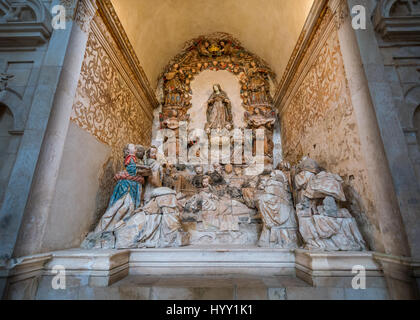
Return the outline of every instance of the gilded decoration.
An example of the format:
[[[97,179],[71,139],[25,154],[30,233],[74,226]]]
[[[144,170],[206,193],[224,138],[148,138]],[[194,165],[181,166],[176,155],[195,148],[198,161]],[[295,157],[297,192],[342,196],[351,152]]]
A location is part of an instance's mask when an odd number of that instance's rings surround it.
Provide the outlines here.
[[[273,127],[276,117],[273,107],[273,102],[270,90],[270,83],[276,83],[276,76],[263,60],[244,49],[238,41],[228,34],[224,33],[215,33],[210,35],[198,37],[186,43],[183,50],[170,61],[159,78],[158,89],[162,106],[160,117],[161,128],[173,130],[178,138],[179,121],[189,122],[189,116],[188,111],[191,107],[192,91],[190,85],[196,75],[205,70],[226,70],[236,75],[241,86],[240,93],[244,110],[247,129],[266,129],[265,154],[270,163],[273,149],[272,136]],[[230,132],[233,128],[233,123],[229,124],[229,114],[226,118],[227,123],[222,125]],[[208,122],[205,128],[208,134],[213,127]],[[223,104],[229,99],[225,98]],[[220,125],[215,125],[220,129]]]
[[[116,164],[121,156],[121,150],[126,141],[131,141],[141,144],[148,145],[151,139],[152,123],[151,111],[147,112],[145,106],[141,105],[141,97],[132,75],[126,78],[122,69],[129,70],[123,58],[119,60],[121,53],[117,51],[113,52],[102,43],[96,32],[91,32],[88,38],[84,60],[82,66],[71,118],[79,127],[89,132],[99,140],[112,147],[112,157]],[[115,45],[108,35],[106,42],[115,50]]]
[[[241,86],[241,96],[244,108],[252,114],[255,108],[272,108],[272,98],[270,94],[270,79],[275,82],[275,75],[263,60],[245,50],[237,40],[225,33],[215,33],[207,36],[201,36],[186,43],[183,51],[172,59],[163,72],[160,77],[159,85],[163,93],[163,110],[161,116],[162,127],[164,127],[164,122],[176,112],[178,120],[183,121],[188,121],[189,117],[188,110],[191,106],[191,101],[192,91],[190,85],[196,75],[205,70],[227,70],[238,76]]]

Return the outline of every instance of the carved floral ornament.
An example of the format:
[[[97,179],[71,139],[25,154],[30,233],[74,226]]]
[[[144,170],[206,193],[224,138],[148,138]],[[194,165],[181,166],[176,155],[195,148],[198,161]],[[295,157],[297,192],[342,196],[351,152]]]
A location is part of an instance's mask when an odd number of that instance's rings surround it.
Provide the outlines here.
[[[241,96],[244,108],[251,113],[257,108],[272,110],[273,101],[270,92],[270,80],[275,83],[276,79],[274,72],[270,69],[264,61],[243,48],[238,40],[225,33],[215,33],[210,35],[198,37],[186,43],[183,51],[172,59],[159,77],[158,90],[163,109],[161,116],[161,123],[174,116],[180,121],[188,121],[189,117],[187,113],[191,105],[192,91],[190,85],[196,75],[205,70],[227,70],[238,77],[241,85]]]

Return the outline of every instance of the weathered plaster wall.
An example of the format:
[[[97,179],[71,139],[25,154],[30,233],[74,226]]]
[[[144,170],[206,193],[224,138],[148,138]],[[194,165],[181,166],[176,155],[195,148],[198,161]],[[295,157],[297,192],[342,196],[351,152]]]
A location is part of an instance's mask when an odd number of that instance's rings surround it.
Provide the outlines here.
[[[362,153],[359,133],[349,92],[337,30],[331,21],[331,14],[327,13],[320,25],[293,79],[288,93],[289,97],[281,112],[281,121],[283,152],[284,158],[294,164],[306,155],[318,161],[321,166],[343,177],[347,186],[346,194],[350,201],[351,208],[357,219],[365,237],[372,249],[377,249],[380,245],[381,241],[379,228],[372,199],[373,195],[369,183],[365,160]]]
[[[218,31],[226,32],[233,35],[241,41],[243,46],[266,61],[278,75],[282,74],[303,26],[308,13],[314,1],[310,0],[226,0],[222,1],[214,0],[161,0],[157,1],[143,0],[111,0],[113,5],[139,58],[150,83],[155,86],[159,74],[170,59],[182,50],[184,42],[203,34],[208,34]]]
[[[100,142],[87,132],[71,122],[69,128],[64,149],[63,158],[58,177],[56,188],[56,193],[52,205],[52,213],[49,217],[47,225],[47,231],[43,243],[43,251],[50,251],[78,247],[83,240],[91,225],[95,223],[98,213],[98,208],[103,210],[104,204],[104,199],[100,195],[105,191],[109,193],[109,187],[105,190],[101,190],[101,178],[108,173],[108,177],[112,185],[112,174],[109,178],[109,171],[106,164],[111,154],[111,148],[105,144]]]

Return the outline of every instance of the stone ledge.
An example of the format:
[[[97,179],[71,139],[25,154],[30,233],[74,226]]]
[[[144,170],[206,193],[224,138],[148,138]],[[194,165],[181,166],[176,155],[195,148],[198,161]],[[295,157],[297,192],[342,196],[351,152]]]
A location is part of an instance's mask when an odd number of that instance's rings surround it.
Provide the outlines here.
[[[247,274],[284,275],[294,275],[295,263],[294,252],[290,250],[252,247],[244,248],[224,247],[226,248],[196,247],[189,248],[167,249],[139,249],[131,250],[130,265],[130,274],[226,274],[230,273]]]
[[[367,287],[374,288],[386,288],[381,264],[375,258],[382,255],[370,252],[312,252],[302,249],[290,250],[270,248],[248,247],[218,247],[194,246],[192,247],[174,248],[110,250],[89,250],[73,249],[17,259],[13,265],[4,270],[2,278],[8,278],[9,284],[36,278],[43,275],[47,277],[57,275],[52,271],[55,265],[64,266],[67,276],[78,277],[87,277],[90,286],[95,287],[109,286],[129,275],[175,276],[180,275],[223,275],[235,274],[279,276],[296,276],[314,287],[351,287],[351,279],[356,275],[351,272],[354,265],[361,265],[365,267],[367,279]],[[417,264],[417,275],[419,269]]]
[[[296,263],[296,276],[314,286],[328,286],[351,287],[351,280],[355,275],[352,271],[354,266],[359,265],[364,267],[366,271],[367,281],[367,286],[374,287],[386,287],[381,266],[375,261],[372,252],[317,252],[300,249],[295,249]]]
[[[115,282],[120,280],[129,274],[129,264],[130,250],[91,250],[73,249],[69,250],[53,252],[51,261],[44,267],[44,275],[52,275],[56,274],[51,271],[55,265],[62,265],[66,271],[66,275],[85,276],[89,276],[89,283],[93,286],[108,286]]]

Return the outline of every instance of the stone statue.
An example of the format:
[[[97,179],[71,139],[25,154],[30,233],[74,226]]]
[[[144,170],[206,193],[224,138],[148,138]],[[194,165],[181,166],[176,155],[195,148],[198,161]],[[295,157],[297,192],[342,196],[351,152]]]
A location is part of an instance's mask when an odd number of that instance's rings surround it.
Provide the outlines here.
[[[189,244],[189,234],[183,231],[181,223],[181,215],[179,211],[179,206],[177,202],[176,192],[174,190],[164,187],[153,189],[150,201],[143,207],[138,209],[135,214],[115,231],[115,248],[138,248],[147,247],[151,248],[166,247],[177,247]]]
[[[207,122],[205,126],[205,130],[209,135],[212,130],[222,131],[224,129],[231,130],[233,127],[233,120],[231,108],[231,103],[225,92],[221,88],[220,84],[215,84],[213,87],[213,92],[208,101],[207,102]]]
[[[304,242],[304,248],[311,250],[340,251],[357,251],[366,250],[366,245],[355,220],[347,209],[340,207],[336,202],[343,203],[346,201],[342,186],[343,180],[337,175],[321,170],[317,163],[311,159],[304,157],[295,169],[294,182],[296,204],[296,211],[299,223],[299,230]]]
[[[137,176],[137,160],[136,155],[142,157],[144,154],[144,147],[140,145],[128,144],[124,149],[124,162],[125,170],[115,175],[115,179],[117,183],[115,187],[109,203],[108,208],[101,218],[94,231],[90,233],[82,244],[82,247],[88,248],[91,247],[102,247],[103,240],[108,236],[105,234],[111,232],[116,228],[126,219],[130,218],[141,203],[141,187],[144,182],[144,178],[141,176]]]
[[[186,207],[190,210],[195,212],[198,214],[197,221],[200,222],[200,231],[239,231],[239,222],[238,217],[232,210],[232,200],[227,196],[219,196],[216,189],[212,185],[212,179],[208,176],[204,176],[202,182],[202,188],[199,193],[190,198],[186,203]]]
[[[136,147],[132,144],[128,144],[124,149],[124,165],[127,171],[120,172],[114,177],[118,181],[111,198],[107,210],[100,220],[95,230],[95,233],[112,230],[127,214],[130,215],[140,206],[141,184],[144,183],[144,178],[136,176],[137,170]]]
[[[156,146],[151,146],[146,153],[145,166],[150,169],[150,174],[147,178],[145,186],[144,203],[146,203],[150,200],[151,194],[155,188],[162,187],[163,177],[164,171],[163,173],[163,168],[157,158],[158,150]]]
[[[270,177],[261,177],[256,197],[256,205],[263,221],[263,229],[259,241],[259,246],[266,247],[297,248],[297,225],[291,192],[290,191],[288,180],[285,174],[281,170],[277,170],[271,173]]]
[[[255,130],[260,129],[264,129],[264,155],[272,159],[274,146],[273,139],[273,130],[276,119],[275,113],[271,110],[265,110],[262,108],[256,107],[252,109],[252,114],[245,112],[245,119],[248,128]],[[255,136],[253,139],[253,149],[254,155],[256,152],[256,147]]]

